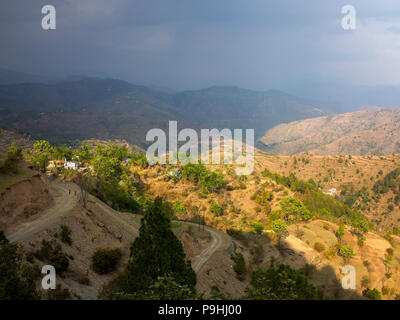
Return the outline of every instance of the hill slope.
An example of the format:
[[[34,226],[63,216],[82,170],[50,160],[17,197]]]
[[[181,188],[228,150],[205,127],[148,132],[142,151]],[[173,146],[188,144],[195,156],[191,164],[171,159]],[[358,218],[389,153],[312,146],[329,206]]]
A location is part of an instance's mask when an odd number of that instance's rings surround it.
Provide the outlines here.
[[[290,155],[305,152],[320,155],[345,154],[359,155],[376,154],[388,154],[400,152],[400,143],[398,143],[400,135],[400,109],[375,109],[321,117],[299,121],[287,124],[282,124],[268,131],[258,142],[258,147],[265,151],[276,154]]]
[[[200,90],[169,94],[155,91],[147,87],[134,85],[120,80],[106,79],[83,78],[76,80],[68,80],[54,84],[29,83],[0,86],[0,126],[21,133],[28,133],[35,137],[45,138],[57,143],[64,143],[72,140],[92,138],[103,139],[125,139],[134,144],[146,146],[145,137],[147,131],[152,128],[166,128],[169,120],[177,120],[180,127],[188,127],[198,130],[202,128],[243,128],[241,129],[254,128],[256,138],[260,137],[270,128],[280,123],[324,115],[323,111],[310,105],[302,99],[277,91],[258,92],[232,87],[216,87]]]

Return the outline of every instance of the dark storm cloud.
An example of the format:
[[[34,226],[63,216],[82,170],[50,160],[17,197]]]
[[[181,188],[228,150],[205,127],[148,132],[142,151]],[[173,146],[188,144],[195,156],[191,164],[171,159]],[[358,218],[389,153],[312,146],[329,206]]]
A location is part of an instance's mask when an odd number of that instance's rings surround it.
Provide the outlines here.
[[[51,75],[82,74],[117,77],[136,83],[152,84],[181,89],[227,84],[257,89],[280,88],[294,88],[301,82],[330,81],[347,82],[357,84],[391,84],[398,83],[397,71],[400,66],[400,2],[387,0],[382,1],[362,0],[345,2],[334,0],[269,0],[113,0],[2,0],[0,7],[0,66],[27,72]],[[358,26],[355,31],[344,31],[341,27],[341,6],[351,4],[357,8]],[[57,31],[43,31],[41,27],[41,6],[51,4],[57,8]]]

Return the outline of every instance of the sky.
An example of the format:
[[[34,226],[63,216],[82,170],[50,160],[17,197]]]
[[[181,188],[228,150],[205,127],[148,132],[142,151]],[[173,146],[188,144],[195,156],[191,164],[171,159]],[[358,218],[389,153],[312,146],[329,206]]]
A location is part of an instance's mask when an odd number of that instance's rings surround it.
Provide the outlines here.
[[[218,85],[232,85],[255,90],[279,89],[297,93],[309,90],[318,84],[325,83],[339,85],[400,85],[400,1],[396,0],[306,0],[104,0],[0,0],[0,67],[36,74],[53,76],[78,75],[119,78],[137,84],[143,84],[179,90],[195,89]],[[42,7],[49,4],[56,8],[57,30],[42,30]],[[342,16],[341,9],[345,5],[354,5],[357,22],[355,30],[344,30],[341,25]]]

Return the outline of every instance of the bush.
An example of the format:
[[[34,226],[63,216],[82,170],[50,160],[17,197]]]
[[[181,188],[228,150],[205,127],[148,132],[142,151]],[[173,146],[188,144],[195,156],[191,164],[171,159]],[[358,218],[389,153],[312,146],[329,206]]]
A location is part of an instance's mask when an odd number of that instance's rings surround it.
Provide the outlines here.
[[[252,273],[251,283],[252,287],[248,290],[248,299],[257,300],[315,300],[322,299],[322,296],[313,285],[309,283],[305,275],[301,272],[291,268],[290,266],[281,264],[275,268],[273,264],[266,270],[257,270]]]
[[[70,298],[71,295],[69,289],[67,288],[61,289],[63,288],[59,285],[57,285],[55,290],[48,290],[47,295],[47,299],[50,300],[65,300],[69,298]]]
[[[69,227],[65,225],[61,225],[61,231],[60,233],[61,241],[70,245],[72,244],[72,240],[70,236],[72,232],[72,231]]]
[[[224,186],[225,188],[226,182],[222,174],[218,174],[209,170],[201,164],[188,164],[183,167],[182,174],[182,178],[185,180],[191,181],[197,184],[202,187],[205,192],[219,192]]]
[[[100,249],[95,252],[92,258],[92,267],[95,272],[99,274],[107,274],[114,271],[122,258],[122,251],[118,248],[116,249]]]
[[[350,246],[344,245],[346,246],[341,246],[339,250],[339,255],[340,255],[344,258],[349,258],[355,256],[355,254],[353,248]]]
[[[215,201],[211,200],[210,203],[210,210],[214,215],[218,217],[223,215],[224,213],[223,208],[218,205]]]
[[[321,252],[325,251],[326,248],[324,244],[320,242],[316,242],[314,245],[314,249],[319,252]]]
[[[367,289],[363,291],[363,296],[371,300],[382,300],[382,296],[380,292],[376,288],[371,290],[372,289]]]
[[[62,250],[61,246],[58,244],[53,245],[53,244],[45,240],[42,240],[41,248],[32,254],[40,261],[47,262],[51,265],[56,269],[57,273],[62,273],[68,270],[69,266],[69,260],[66,254]]]
[[[237,275],[239,280],[243,280],[244,279],[244,275],[246,271],[246,267],[244,258],[242,254],[240,253],[232,253],[231,258],[235,263],[234,267],[234,271],[235,271]]]
[[[363,276],[363,277],[361,281],[361,286],[365,288],[369,287],[371,283],[370,277],[368,276]]]
[[[0,230],[0,300],[31,300],[40,298],[40,294],[36,289],[36,281],[40,276],[40,268],[24,262],[23,256],[24,256],[23,248],[19,245],[15,243],[9,243],[7,239],[2,236],[2,232]]]
[[[226,231],[228,235],[235,239],[236,239],[242,242],[246,245],[248,244],[248,240],[243,232],[244,231],[232,229],[227,229]]]

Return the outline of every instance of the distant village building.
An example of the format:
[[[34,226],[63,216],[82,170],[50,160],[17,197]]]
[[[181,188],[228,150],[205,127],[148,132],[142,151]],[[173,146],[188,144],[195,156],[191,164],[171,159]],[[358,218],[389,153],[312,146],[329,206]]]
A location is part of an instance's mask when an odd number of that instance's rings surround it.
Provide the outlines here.
[[[324,192],[324,193],[328,195],[333,196],[337,193],[337,189],[335,188],[330,188],[328,191]]]
[[[76,170],[80,168],[81,167],[81,163],[80,163],[76,161],[69,161],[65,160],[64,164],[64,168],[70,170],[68,169]]]
[[[61,168],[63,167],[64,163],[62,160],[50,160],[48,166],[47,165],[47,170],[49,170]]]

